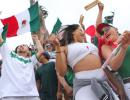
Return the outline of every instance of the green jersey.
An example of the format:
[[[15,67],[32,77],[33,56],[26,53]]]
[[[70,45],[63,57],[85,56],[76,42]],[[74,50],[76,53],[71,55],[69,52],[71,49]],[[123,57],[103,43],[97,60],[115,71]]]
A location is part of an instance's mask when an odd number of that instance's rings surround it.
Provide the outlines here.
[[[119,74],[122,78],[123,79],[130,77],[130,46],[129,46],[126,52],[126,54],[123,62],[119,70],[118,69]]]
[[[55,68],[55,63],[53,62],[49,62],[46,64],[41,65],[41,67],[40,67],[36,70],[35,77],[36,75],[36,80],[40,80],[41,84],[41,88],[39,92],[39,93],[41,100],[57,100],[57,93],[58,83],[57,76]]]

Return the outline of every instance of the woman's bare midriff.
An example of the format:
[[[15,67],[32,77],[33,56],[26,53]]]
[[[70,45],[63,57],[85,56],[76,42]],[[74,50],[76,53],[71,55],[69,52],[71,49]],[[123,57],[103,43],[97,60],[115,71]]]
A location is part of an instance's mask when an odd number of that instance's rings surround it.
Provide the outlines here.
[[[93,70],[101,67],[101,62],[100,57],[97,56],[93,54],[88,54],[90,55],[85,55],[87,56],[82,59],[75,65],[73,70],[75,71],[73,72],[78,72],[82,71]]]

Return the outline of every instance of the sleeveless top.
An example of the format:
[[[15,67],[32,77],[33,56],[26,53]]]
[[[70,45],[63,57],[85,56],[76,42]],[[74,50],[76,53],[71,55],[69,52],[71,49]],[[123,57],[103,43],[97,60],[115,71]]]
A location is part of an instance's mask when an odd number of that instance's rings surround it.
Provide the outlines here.
[[[80,43],[76,42],[78,43],[73,43],[69,45],[68,46],[68,56],[67,57],[68,65],[72,67],[72,70],[74,66],[82,59],[87,55],[90,54],[90,53],[98,56],[98,48],[94,45],[91,43]]]

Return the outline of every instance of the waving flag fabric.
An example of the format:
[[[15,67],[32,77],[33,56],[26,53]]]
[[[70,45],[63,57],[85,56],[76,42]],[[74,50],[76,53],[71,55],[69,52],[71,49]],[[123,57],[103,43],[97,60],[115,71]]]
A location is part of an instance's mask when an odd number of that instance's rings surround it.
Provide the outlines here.
[[[3,40],[5,41],[6,39],[6,34],[8,29],[8,25],[5,25],[4,27],[0,29],[0,35],[1,35]],[[2,45],[1,43],[0,46]]]
[[[114,14],[114,12],[112,12],[112,15],[106,16],[105,15],[104,20],[105,18],[104,23],[110,24],[113,24]]]
[[[55,24],[51,33],[54,34],[56,34],[60,28],[62,24],[62,23],[59,18],[58,18]]]
[[[88,27],[85,31],[85,33],[92,37],[96,36],[95,35],[96,30],[94,25],[92,25]]]
[[[16,15],[3,19],[1,19],[1,23],[2,21],[3,25],[7,25],[6,24],[8,25],[7,37],[11,37],[23,34],[27,32],[37,32],[40,28],[40,20],[39,13],[38,2],[36,2],[36,3],[26,10]]]

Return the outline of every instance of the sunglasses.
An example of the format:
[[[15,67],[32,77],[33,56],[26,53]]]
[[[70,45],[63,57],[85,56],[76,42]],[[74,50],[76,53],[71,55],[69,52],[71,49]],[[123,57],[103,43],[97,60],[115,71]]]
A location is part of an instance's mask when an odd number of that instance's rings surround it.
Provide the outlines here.
[[[109,25],[108,27],[104,27],[101,32],[102,34],[103,35],[107,33],[108,33],[108,32],[111,28]]]
[[[46,45],[47,48],[52,47],[51,45]]]

